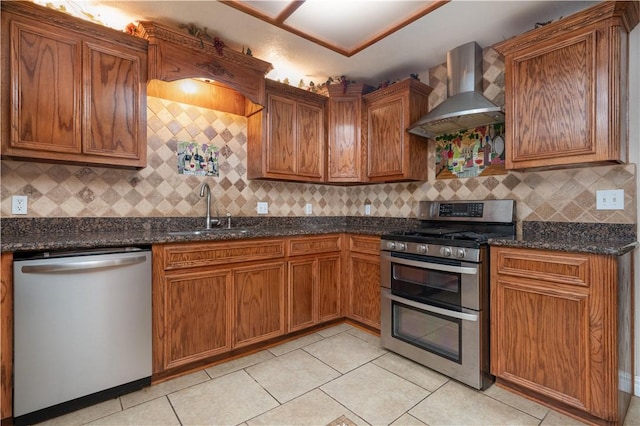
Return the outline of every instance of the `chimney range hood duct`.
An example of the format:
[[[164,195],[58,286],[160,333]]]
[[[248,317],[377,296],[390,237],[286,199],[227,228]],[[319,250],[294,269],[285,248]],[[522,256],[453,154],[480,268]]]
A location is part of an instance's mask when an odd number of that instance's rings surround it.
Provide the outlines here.
[[[485,125],[504,122],[504,113],[502,107],[496,105],[482,95],[482,48],[475,42],[470,42],[447,52],[448,97],[440,104],[426,115],[408,128],[409,133],[425,137],[433,137],[445,133],[452,133],[460,130],[473,128]]]

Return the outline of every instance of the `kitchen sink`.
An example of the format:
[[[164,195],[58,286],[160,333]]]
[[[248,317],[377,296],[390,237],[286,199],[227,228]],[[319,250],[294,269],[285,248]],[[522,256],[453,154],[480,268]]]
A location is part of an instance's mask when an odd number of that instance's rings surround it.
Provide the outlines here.
[[[214,234],[227,233],[233,233],[246,234],[249,230],[242,228],[213,228],[209,229],[199,229],[195,230],[175,231],[169,231],[167,235],[174,236],[193,236]]]

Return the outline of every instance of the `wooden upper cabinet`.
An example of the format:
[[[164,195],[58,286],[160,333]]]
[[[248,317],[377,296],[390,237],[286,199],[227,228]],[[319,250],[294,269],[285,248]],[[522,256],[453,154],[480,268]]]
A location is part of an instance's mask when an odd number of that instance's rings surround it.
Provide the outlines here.
[[[363,170],[363,165],[366,157],[361,137],[362,110],[363,106],[362,95],[371,91],[372,87],[362,84],[349,84],[345,89],[340,85],[329,85],[328,125],[329,130],[328,139],[328,166],[327,181],[335,183],[354,183],[363,182],[366,175]]]
[[[603,2],[591,8],[506,41],[493,47],[505,56],[506,169],[519,169],[610,162],[627,162],[627,128],[628,32],[638,23],[639,7],[637,2]]]
[[[381,181],[406,181],[413,180],[426,181],[428,177],[427,156],[428,148],[426,139],[409,133],[405,129],[428,112],[429,108],[428,98],[432,88],[415,79],[409,78],[364,96],[364,100],[366,108],[366,120],[363,126],[364,135],[362,140],[366,141],[367,161],[367,180],[372,182]]]
[[[322,182],[325,178],[325,109],[326,97],[270,80],[266,80],[266,109],[252,115],[248,119],[248,177],[252,179],[259,178],[311,182]]]
[[[10,41],[2,44],[2,156],[8,158],[128,167],[146,167],[146,110],[147,42],[124,33],[81,20],[57,11],[26,2],[2,2],[2,39]]]

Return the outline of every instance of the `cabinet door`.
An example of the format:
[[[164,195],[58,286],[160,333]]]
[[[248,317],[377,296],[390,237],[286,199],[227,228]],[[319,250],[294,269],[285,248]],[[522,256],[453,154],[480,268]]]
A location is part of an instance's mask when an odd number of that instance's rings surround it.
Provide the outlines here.
[[[265,264],[258,264],[250,267],[238,268],[233,270],[234,296],[234,347],[244,346],[284,334],[285,330],[285,301],[284,297],[285,283],[285,262]]]
[[[66,36],[54,27],[42,24],[35,27],[15,19],[10,23],[11,31],[11,114],[12,130],[10,147],[48,153],[81,153],[81,102],[82,88],[81,45],[77,38]],[[10,21],[3,18],[3,26]]]
[[[379,256],[356,253],[351,253],[349,261],[349,293],[350,301],[349,306],[351,318],[378,329],[380,328],[380,261]]]
[[[231,350],[231,327],[230,323],[231,307],[231,270],[211,270],[204,272],[183,272],[167,276],[164,281],[164,305],[165,330],[164,365],[165,369],[173,368]]]
[[[296,105],[294,101],[278,96],[268,95],[268,130],[266,155],[267,163],[267,173],[295,175],[295,131]]]
[[[360,135],[361,105],[361,98],[353,96],[329,98],[329,124],[328,171],[328,181],[335,182],[357,182],[361,180],[362,176],[361,168],[362,154]]]
[[[581,409],[586,409],[589,404],[589,326],[588,291],[562,288],[556,284],[533,281],[519,282],[505,279],[493,282],[492,313],[493,319],[492,374]]]
[[[142,59],[139,54],[131,54],[120,46],[108,46],[87,42],[84,47],[84,72],[86,84],[84,104],[86,117],[83,139],[83,151],[87,154],[132,160],[147,160],[142,156],[146,155],[146,133],[141,130],[141,123],[146,121],[143,109],[147,107],[144,98],[146,91],[142,92],[142,86],[147,84],[141,80]]]
[[[288,288],[289,310],[289,330],[290,332],[305,328],[314,325],[317,321],[316,294],[317,294],[316,273],[317,261],[314,259],[307,259],[303,260],[289,261],[289,284]]]
[[[299,103],[297,106],[297,118],[296,123],[297,127],[296,150],[296,171],[298,175],[321,180],[324,178],[324,165],[325,161],[324,150],[325,143],[324,130],[324,109],[315,106]]]
[[[404,137],[405,129],[409,123],[404,123],[404,104],[402,96],[370,105],[367,109],[368,123],[368,143],[367,147],[368,159],[368,177],[372,178],[388,176],[402,175],[404,170],[403,164],[404,160]]]
[[[317,322],[320,323],[341,317],[340,301],[341,265],[340,255],[332,255],[334,256],[319,257],[317,261]]]

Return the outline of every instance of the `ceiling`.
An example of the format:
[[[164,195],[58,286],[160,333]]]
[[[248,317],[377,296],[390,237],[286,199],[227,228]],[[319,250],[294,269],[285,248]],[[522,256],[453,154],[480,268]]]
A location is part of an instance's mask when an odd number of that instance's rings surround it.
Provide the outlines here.
[[[415,72],[424,81],[428,79],[427,69],[446,61],[446,51],[472,40],[485,47],[532,29],[538,23],[545,22],[569,15],[597,3],[593,1],[486,1],[438,0],[434,1],[396,0],[218,1],[200,1],[178,0],[161,1],[101,0],[93,3],[114,8],[127,15],[129,20],[152,20],[171,25],[190,23],[206,28],[209,35],[219,37],[230,47],[239,51],[249,47],[254,56],[272,63],[274,68],[267,77],[283,80],[287,77],[293,85],[299,81],[321,83],[332,77],[344,75],[350,79],[375,84],[387,80],[399,80]]]

